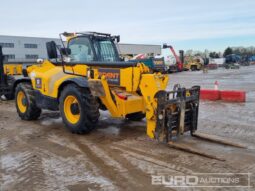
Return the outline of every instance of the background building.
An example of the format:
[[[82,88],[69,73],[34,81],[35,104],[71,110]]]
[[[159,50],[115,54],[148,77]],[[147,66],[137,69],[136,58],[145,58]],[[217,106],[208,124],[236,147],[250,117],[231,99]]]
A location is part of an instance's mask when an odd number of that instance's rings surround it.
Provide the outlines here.
[[[21,61],[19,62],[33,61],[39,58],[45,58],[47,57],[46,46],[46,42],[48,42],[54,40],[58,46],[61,46],[61,42],[59,39],[45,38],[26,37],[10,36],[4,36],[0,35],[0,44],[3,48],[3,52],[7,57],[9,61]]]
[[[46,42],[53,41],[55,41],[58,46],[61,46],[61,42],[60,39],[54,38],[27,37],[15,36],[10,36],[0,35],[0,44],[3,48],[3,52],[7,57],[10,63],[11,61],[20,62],[29,62],[34,61],[39,58],[43,59],[47,58],[46,46]],[[139,54],[147,54],[151,56],[154,56],[161,53],[161,46],[159,45],[153,45],[131,44],[119,44],[118,47],[120,54],[124,56],[128,55],[129,56],[133,56]]]
[[[146,54],[150,56],[155,56],[159,54],[161,54],[161,46],[159,45],[154,45],[136,44],[125,44],[119,43],[121,44],[118,44],[120,54],[124,56],[124,55],[133,56],[137,55],[138,54]]]

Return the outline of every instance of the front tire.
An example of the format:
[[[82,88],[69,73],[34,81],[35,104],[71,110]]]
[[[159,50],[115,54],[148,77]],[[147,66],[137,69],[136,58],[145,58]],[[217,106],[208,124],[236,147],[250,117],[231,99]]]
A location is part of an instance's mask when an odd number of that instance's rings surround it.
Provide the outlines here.
[[[84,88],[81,88],[74,84],[71,84],[66,86],[62,92],[59,100],[60,106],[60,111],[62,118],[63,122],[68,130],[72,132],[72,133],[81,134],[88,133],[95,128],[98,121],[100,115],[99,112],[99,105],[95,98],[91,94],[89,90]]]
[[[19,117],[23,120],[35,120],[39,118],[41,113],[41,109],[36,106],[35,96],[33,90],[32,85],[29,83],[19,83],[16,89],[15,96],[16,107]]]

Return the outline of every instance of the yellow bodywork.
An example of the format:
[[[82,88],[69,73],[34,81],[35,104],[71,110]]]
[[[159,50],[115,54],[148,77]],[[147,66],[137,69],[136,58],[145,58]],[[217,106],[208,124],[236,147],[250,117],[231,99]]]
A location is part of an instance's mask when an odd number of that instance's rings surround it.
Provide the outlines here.
[[[154,138],[154,134],[156,125],[156,117],[157,101],[154,97],[157,92],[161,90],[165,90],[167,86],[168,82],[168,76],[160,74],[156,75],[157,74],[146,74],[148,75],[144,75],[141,80],[140,87],[142,94],[146,103],[146,109],[147,129],[147,135],[152,138]]]
[[[113,117],[124,117],[128,114],[139,112],[146,113],[147,123],[147,133],[149,137],[154,138],[154,134],[156,126],[156,115],[157,102],[154,97],[158,91],[166,89],[168,82],[168,76],[157,73],[151,74],[148,67],[141,63],[134,67],[118,68],[101,67],[91,66],[90,67],[85,64],[65,65],[64,69],[66,73],[63,72],[63,67],[60,65],[56,65],[47,60],[46,60],[40,65],[28,66],[27,71],[31,79],[34,90],[39,90],[42,95],[53,98],[58,98],[61,93],[61,89],[60,88],[67,80],[75,78],[87,78],[90,89],[93,95],[99,98],[109,111]],[[118,84],[111,84],[109,81],[109,77],[118,78]],[[119,72],[112,73],[102,72],[102,68]],[[79,116],[73,116],[69,115],[71,121],[75,122]],[[67,101],[71,103],[75,101],[71,97]],[[37,79],[41,83],[38,85]],[[66,74],[71,73],[73,74]]]
[[[192,70],[192,67],[195,67],[197,71],[198,70],[201,70],[202,66],[202,64],[200,63],[194,62],[190,62],[192,63],[188,63],[184,65],[184,68],[187,70]]]
[[[64,104],[64,111],[66,115],[67,119],[70,123],[75,124],[79,121],[80,117],[80,114],[73,114],[71,110],[71,105],[77,103],[75,104],[79,104],[78,101],[75,96],[72,96],[70,95],[65,99]]]
[[[65,74],[63,71],[62,66],[57,66],[53,64],[47,60],[46,60],[40,65],[34,65],[27,68],[27,71],[32,81],[33,88],[39,90],[43,95],[54,98],[58,98],[59,93],[58,91],[60,86],[67,80],[71,78],[75,78],[77,76],[69,75]],[[70,67],[66,67],[66,69],[71,71],[74,70],[77,74],[84,75],[85,77],[85,72],[87,68],[85,65],[75,65],[77,66]],[[39,89],[36,85],[36,79],[41,79],[41,86]]]
[[[198,58],[193,57],[189,56],[190,57],[186,57],[185,60],[184,65],[184,69],[189,70],[195,69],[197,70],[201,70],[203,65],[201,62],[202,61]]]

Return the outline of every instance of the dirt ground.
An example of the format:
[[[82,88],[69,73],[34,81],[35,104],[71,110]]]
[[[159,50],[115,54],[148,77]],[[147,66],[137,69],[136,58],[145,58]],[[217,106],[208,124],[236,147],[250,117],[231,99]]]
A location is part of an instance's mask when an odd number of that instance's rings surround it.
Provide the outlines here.
[[[225,188],[209,187],[197,188],[185,187],[181,188],[167,187],[163,185],[152,185],[152,176],[163,174],[171,176],[184,176],[196,173],[255,173],[255,66],[249,67],[243,67],[239,70],[227,70],[221,69],[204,74],[200,71],[196,72],[186,72],[170,75],[170,84],[180,83],[184,86],[200,85],[204,88],[213,88],[215,80],[219,81],[220,89],[239,89],[247,91],[247,102],[242,104],[217,102],[201,102],[199,117],[199,132],[217,135],[241,144],[247,145],[247,149],[225,146],[196,139],[186,135],[178,140],[199,150],[213,154],[225,159],[227,161],[220,161],[211,159],[170,148],[146,137],[145,130],[146,122],[133,122],[111,118],[107,112],[102,112],[97,129],[88,135],[75,135],[70,133],[64,128],[58,112],[44,111],[42,115],[38,121],[21,121],[17,116],[14,101],[0,101],[0,191],[13,190],[70,190],[74,191],[95,190],[223,190],[254,190],[255,183],[254,174],[251,174],[250,188]]]

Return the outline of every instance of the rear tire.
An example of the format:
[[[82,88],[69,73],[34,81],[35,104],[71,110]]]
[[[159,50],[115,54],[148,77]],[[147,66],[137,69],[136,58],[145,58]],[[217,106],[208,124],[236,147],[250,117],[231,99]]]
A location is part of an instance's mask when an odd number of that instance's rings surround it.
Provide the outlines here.
[[[9,76],[8,74],[7,79],[8,88],[9,87],[13,87],[13,86],[15,82],[15,78],[13,76]],[[4,95],[7,101],[8,100],[13,100],[15,97],[15,93],[13,90],[11,93],[7,94]]]
[[[23,120],[35,120],[39,118],[41,113],[41,109],[36,106],[35,96],[33,90],[32,85],[29,83],[19,83],[16,89],[15,96],[16,107],[19,117]]]
[[[72,132],[72,133],[81,134],[88,133],[94,129],[95,129],[97,123],[100,115],[99,110],[99,105],[94,96],[92,96],[89,90],[90,89],[81,88],[74,84],[70,84],[65,87],[61,94],[59,100],[60,106],[60,111],[62,118],[63,122],[68,130]]]
[[[141,121],[144,117],[145,119],[145,114],[141,112],[136,112],[138,113],[134,113],[126,115],[126,117],[128,120],[135,121]]]

